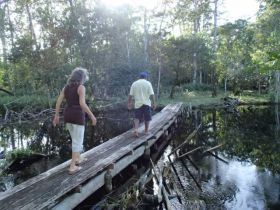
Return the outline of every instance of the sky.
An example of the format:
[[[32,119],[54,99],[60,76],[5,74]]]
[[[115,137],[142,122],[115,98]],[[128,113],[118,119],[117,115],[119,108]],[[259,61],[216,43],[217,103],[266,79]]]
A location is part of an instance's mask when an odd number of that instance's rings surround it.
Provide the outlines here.
[[[220,9],[219,10],[224,13],[220,15],[220,22],[224,22],[223,23],[228,21],[233,22],[238,19],[247,19],[252,22],[254,22],[256,18],[256,14],[259,8],[259,3],[255,0],[223,0],[223,3]]]
[[[257,0],[220,0],[218,1],[223,3],[219,6],[218,10],[223,13],[221,13],[219,19],[220,23],[224,23],[228,21],[233,22],[238,19],[246,19],[250,18],[249,20],[253,22],[255,19],[256,12],[258,11],[258,4]],[[148,8],[148,9],[153,7],[160,2],[162,1],[160,0],[100,0],[108,6],[117,6],[121,4],[126,3],[133,5],[140,6],[144,6],[143,5]]]

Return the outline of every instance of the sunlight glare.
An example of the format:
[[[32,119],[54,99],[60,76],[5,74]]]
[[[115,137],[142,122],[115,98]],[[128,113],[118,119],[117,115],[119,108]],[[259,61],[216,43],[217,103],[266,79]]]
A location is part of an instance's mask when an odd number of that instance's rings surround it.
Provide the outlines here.
[[[136,7],[138,7],[142,6],[148,9],[150,9],[156,5],[156,0],[101,0],[102,3],[108,7],[118,7],[124,5],[128,5]]]
[[[220,21],[223,23],[225,23],[229,21],[234,22],[235,20],[242,19],[247,19],[252,22],[255,22],[256,18],[256,13],[258,12],[259,8],[259,2],[256,0],[245,0],[247,1],[241,0],[226,0],[222,3],[224,4],[222,9],[224,13],[223,15],[223,19],[225,19]]]

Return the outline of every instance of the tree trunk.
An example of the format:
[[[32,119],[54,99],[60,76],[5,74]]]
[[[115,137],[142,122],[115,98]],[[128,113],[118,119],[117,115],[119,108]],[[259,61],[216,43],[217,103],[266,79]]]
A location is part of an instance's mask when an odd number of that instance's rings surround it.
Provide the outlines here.
[[[261,95],[261,85],[260,78],[258,78],[258,94]]]
[[[148,65],[148,33],[147,18],[147,11],[145,8],[144,13],[144,35],[143,39],[144,45],[144,57],[145,67],[149,66]]]
[[[258,77],[258,94],[261,95],[261,81],[260,74],[258,70],[258,69],[257,67]]]
[[[197,81],[197,54],[195,51],[193,54],[193,84],[196,85]],[[199,30],[199,17],[195,17],[194,20],[194,34],[197,34]],[[198,9],[198,1],[196,0],[193,1],[194,7],[194,11],[197,11]]]
[[[127,62],[129,67],[131,68],[131,63],[130,48],[128,34],[128,32],[125,33],[126,40],[126,44],[127,58]]]
[[[3,63],[6,64],[7,64],[7,53],[6,44],[5,31],[3,35],[1,32],[1,36],[0,34],[1,38],[2,49],[3,59]]]
[[[6,43],[5,28],[6,28],[5,25],[5,18],[6,10],[6,6],[4,6],[3,9],[0,10],[1,13],[0,14],[1,15],[0,20],[1,21],[0,26],[1,26],[0,29],[0,35],[2,46],[3,59],[3,63],[6,64],[7,62],[7,54]]]
[[[276,104],[275,107],[275,119],[276,123],[275,136],[277,140],[279,137],[280,122],[279,115],[279,104]]]
[[[194,66],[193,71],[193,84],[196,85],[197,75],[197,57],[195,52],[193,55],[193,68]]]
[[[213,36],[214,40],[214,49],[216,52],[217,46],[217,19],[218,13],[217,15],[218,11],[217,12],[218,8],[218,0],[215,0],[214,3],[214,36],[213,34],[214,38]]]
[[[213,42],[214,46],[214,51],[216,54],[217,46],[217,21],[218,11],[217,13],[218,9],[218,1],[220,0],[215,0],[214,3],[214,44]],[[213,68],[212,73],[212,79],[213,89],[212,96],[217,96],[217,86],[216,81],[217,83],[216,76],[216,72],[215,68]]]
[[[227,80],[228,80],[226,76],[225,78],[224,84],[224,88],[225,94],[227,91]]]
[[[160,91],[160,86],[161,76],[162,68],[161,53],[160,55],[161,51],[162,50],[159,50],[159,54],[157,55],[158,65],[159,63],[158,74],[157,89],[156,95],[156,99],[158,102]]]
[[[35,32],[33,24],[33,20],[32,22],[33,19],[31,14],[29,5],[27,3],[26,6],[25,6],[28,17],[29,27],[30,32],[32,40],[33,40],[35,46],[37,47],[37,41]]]
[[[12,148],[12,150],[15,150],[16,148],[15,142],[14,129],[12,126],[10,129],[10,136]]]
[[[166,9],[166,5],[164,8],[164,12],[162,16],[161,23],[160,21],[159,35],[160,33],[158,44],[158,48],[157,59],[159,67],[158,70],[158,75],[157,88],[156,97],[157,101],[158,101],[160,93],[160,85],[161,79],[162,65],[161,52],[162,30],[162,23],[165,16]]]
[[[175,86],[177,85],[173,85],[171,89],[170,95],[170,99],[173,99],[174,98]]]
[[[7,13],[9,25],[9,29],[11,38],[11,43],[13,49],[15,47],[14,40],[14,29],[13,24],[10,17],[10,10],[8,4],[7,5]]]
[[[176,77],[173,84],[171,89],[170,98],[173,99],[174,98],[175,88],[179,83],[179,76],[177,71],[176,72]],[[180,62],[178,62],[177,65],[177,69],[178,71],[179,70]]]
[[[278,71],[276,71],[275,74],[275,103],[279,103],[279,99],[280,85],[280,72]]]

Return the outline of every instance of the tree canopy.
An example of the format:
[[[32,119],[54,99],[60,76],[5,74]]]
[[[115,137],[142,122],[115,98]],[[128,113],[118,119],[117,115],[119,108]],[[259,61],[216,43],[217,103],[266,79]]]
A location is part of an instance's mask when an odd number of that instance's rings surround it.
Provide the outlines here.
[[[100,0],[69,0],[65,1],[43,0],[28,0],[10,1],[0,1],[0,36],[1,40],[0,81],[0,87],[19,95],[34,94],[56,95],[62,87],[73,68],[77,66],[83,66],[89,70],[91,79],[88,85],[93,94],[102,97],[124,95],[139,71],[145,70],[149,71],[153,85],[158,89],[157,94],[164,89],[170,92],[171,97],[175,87],[188,84],[199,85],[212,85],[227,89],[251,89],[265,82],[276,71],[280,68],[279,56],[280,30],[280,5],[278,0],[264,0],[260,2],[260,7],[257,18],[254,23],[242,19],[219,26],[219,10],[221,6],[221,1],[197,0],[178,0],[174,1],[166,0],[152,9],[147,9],[143,7],[133,7],[128,5],[111,8],[106,7]]]

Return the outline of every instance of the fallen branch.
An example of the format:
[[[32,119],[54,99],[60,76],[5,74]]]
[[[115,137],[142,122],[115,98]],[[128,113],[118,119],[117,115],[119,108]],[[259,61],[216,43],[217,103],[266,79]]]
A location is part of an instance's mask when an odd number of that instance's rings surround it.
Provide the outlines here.
[[[153,162],[151,158],[150,160],[152,167],[153,170],[155,175],[156,180],[160,188],[163,195],[164,202],[166,206],[166,209],[169,210],[173,210],[172,206],[169,199],[168,194],[165,188],[162,183],[162,179],[160,179],[160,176],[159,178],[155,169],[154,163]]]
[[[187,138],[184,142],[171,151],[169,155],[167,156],[170,156],[174,153],[179,149],[186,145],[190,140],[191,139],[194,137],[200,128],[201,127],[201,123]]]

